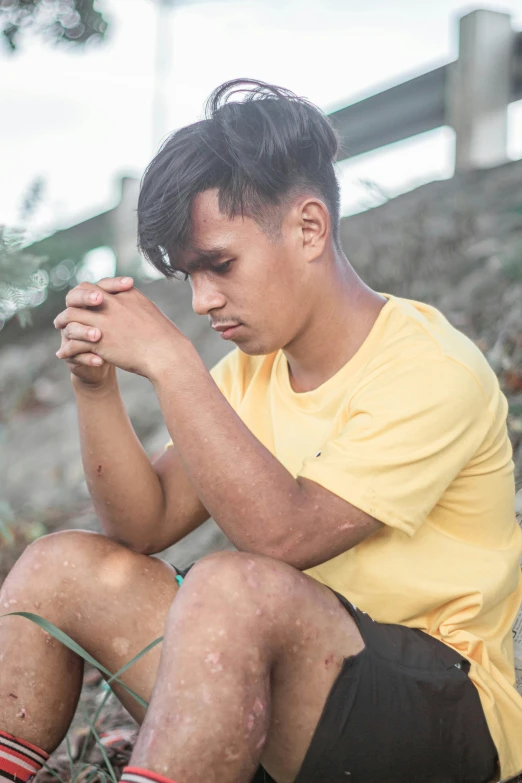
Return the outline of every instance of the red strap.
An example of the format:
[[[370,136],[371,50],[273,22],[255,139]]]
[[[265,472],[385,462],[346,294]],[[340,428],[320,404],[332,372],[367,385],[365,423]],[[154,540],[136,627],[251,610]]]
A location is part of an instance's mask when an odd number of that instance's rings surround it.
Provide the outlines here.
[[[136,767],[124,767],[122,775],[122,779],[127,774],[138,775],[142,777],[156,782],[157,783],[177,783],[169,778],[160,774],[151,771]]]

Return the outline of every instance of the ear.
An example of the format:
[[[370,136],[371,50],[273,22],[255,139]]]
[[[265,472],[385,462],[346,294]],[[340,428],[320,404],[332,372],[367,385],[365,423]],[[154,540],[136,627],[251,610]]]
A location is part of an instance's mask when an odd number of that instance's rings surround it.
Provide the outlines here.
[[[301,202],[299,206],[299,215],[302,240],[302,247],[307,261],[314,261],[324,252],[326,244],[330,235],[330,216],[327,208],[323,201],[316,197],[309,197]]]

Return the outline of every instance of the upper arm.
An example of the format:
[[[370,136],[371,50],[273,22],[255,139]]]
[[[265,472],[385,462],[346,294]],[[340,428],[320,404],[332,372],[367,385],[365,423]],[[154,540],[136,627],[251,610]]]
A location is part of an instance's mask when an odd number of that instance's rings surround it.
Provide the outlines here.
[[[174,446],[169,446],[153,464],[154,469],[159,478],[163,492],[165,513],[161,525],[147,554],[154,554],[172,545],[191,532],[209,518],[209,513],[201,502],[185,470],[181,460]]]
[[[317,458],[306,458],[300,473],[300,478],[315,482],[374,519],[412,536],[441,498],[448,487],[478,452],[491,425],[491,417],[481,389],[473,375],[464,367],[444,357],[427,358],[384,373],[367,384],[353,399],[346,423],[338,436],[327,442]]]

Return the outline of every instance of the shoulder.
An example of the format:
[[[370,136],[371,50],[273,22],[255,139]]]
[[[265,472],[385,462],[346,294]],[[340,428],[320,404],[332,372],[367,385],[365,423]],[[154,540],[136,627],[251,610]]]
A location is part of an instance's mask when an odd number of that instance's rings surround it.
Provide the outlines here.
[[[360,388],[382,384],[386,386],[390,384],[421,390],[427,400],[434,397],[471,398],[489,408],[494,412],[502,396],[497,378],[484,355],[473,341],[453,326],[438,309],[426,304],[397,297],[390,297],[392,306],[386,331],[379,349],[368,364]]]
[[[233,405],[242,399],[247,389],[255,379],[260,379],[265,376],[269,379],[274,360],[277,354],[254,356],[247,355],[239,349],[235,348],[218,362],[211,370],[212,377],[222,392]]]

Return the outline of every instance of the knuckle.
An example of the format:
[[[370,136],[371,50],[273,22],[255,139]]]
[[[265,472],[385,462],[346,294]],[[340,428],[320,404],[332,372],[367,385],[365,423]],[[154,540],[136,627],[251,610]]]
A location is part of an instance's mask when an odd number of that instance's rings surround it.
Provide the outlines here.
[[[77,297],[79,291],[80,293],[83,289],[85,284],[84,283],[80,283],[69,291],[66,296],[65,300],[67,305],[70,301],[74,301]]]

